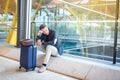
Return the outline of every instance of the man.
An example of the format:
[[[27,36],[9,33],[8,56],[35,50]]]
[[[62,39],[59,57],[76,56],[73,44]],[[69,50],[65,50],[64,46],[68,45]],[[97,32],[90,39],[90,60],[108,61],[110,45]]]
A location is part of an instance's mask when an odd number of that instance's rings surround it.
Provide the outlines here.
[[[40,72],[40,73],[45,71],[46,69],[46,67],[49,61],[50,57],[51,56],[55,56],[62,55],[63,54],[63,50],[62,50],[60,41],[59,40],[58,35],[55,31],[50,29],[44,24],[40,25],[38,34],[37,35],[37,39],[35,40],[37,40],[36,44],[42,47],[42,49],[45,49],[45,56],[42,66],[39,70],[38,72]]]

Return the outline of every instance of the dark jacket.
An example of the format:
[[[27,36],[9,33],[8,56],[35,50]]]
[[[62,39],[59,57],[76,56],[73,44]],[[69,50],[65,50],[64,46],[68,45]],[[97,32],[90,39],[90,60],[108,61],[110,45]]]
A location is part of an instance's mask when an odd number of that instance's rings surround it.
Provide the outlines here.
[[[40,34],[42,35],[41,36],[37,36],[37,39],[35,40],[39,40],[39,38],[42,42],[42,45],[46,45],[44,46],[50,45],[55,46],[58,50],[59,54],[62,55],[63,53],[63,51],[60,40],[59,39],[58,34],[53,30],[49,29],[49,35]],[[55,44],[55,39],[57,39],[57,42]]]

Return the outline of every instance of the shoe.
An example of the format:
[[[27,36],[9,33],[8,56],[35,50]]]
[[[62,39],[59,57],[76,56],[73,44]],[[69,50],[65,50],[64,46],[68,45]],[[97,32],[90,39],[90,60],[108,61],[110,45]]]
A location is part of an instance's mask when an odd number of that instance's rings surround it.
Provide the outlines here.
[[[42,73],[42,72],[46,71],[46,67],[44,66],[42,66],[38,71],[38,73]]]

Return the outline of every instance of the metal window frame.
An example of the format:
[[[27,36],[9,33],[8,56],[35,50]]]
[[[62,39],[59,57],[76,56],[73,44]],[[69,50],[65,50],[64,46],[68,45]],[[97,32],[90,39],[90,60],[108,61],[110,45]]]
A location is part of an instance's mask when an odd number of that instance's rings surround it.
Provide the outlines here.
[[[118,24],[119,12],[119,0],[116,0],[116,9],[115,20],[115,24],[114,37],[114,47],[113,60],[113,64],[116,64],[116,59],[117,49],[117,45],[118,33]]]
[[[16,47],[17,47],[21,46],[19,45],[19,41],[22,39],[29,39],[31,35],[31,22],[30,24],[31,16],[31,8],[32,0],[17,0],[18,2],[17,7],[18,5],[18,18],[17,31],[17,42]]]

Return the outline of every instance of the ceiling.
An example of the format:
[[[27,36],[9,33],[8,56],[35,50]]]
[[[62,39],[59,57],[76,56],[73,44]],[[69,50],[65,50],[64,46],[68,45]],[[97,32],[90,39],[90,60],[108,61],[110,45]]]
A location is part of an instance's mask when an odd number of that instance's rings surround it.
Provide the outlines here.
[[[91,12],[91,9],[93,12],[93,9],[96,13],[96,11],[99,12],[103,12],[103,14],[106,10],[104,9],[108,9],[107,10],[106,14],[113,15],[114,15],[113,12],[114,10],[115,12],[115,8],[116,0],[43,0],[42,3],[42,5],[56,5],[61,8],[63,8],[63,4],[67,5],[68,7],[72,7],[72,6],[76,8],[77,11],[81,11],[82,10],[79,10],[83,8],[83,11],[85,7],[86,8],[88,8],[84,11],[87,11]],[[6,12],[10,13],[14,13],[16,8],[15,1],[14,0],[10,0],[10,3],[8,7],[8,11]],[[9,0],[0,0],[0,13],[5,13],[5,11],[6,1],[7,1]],[[39,1],[42,1],[40,0],[32,0],[32,5],[33,9],[36,9],[38,7],[39,3]],[[104,7],[108,6],[107,7],[107,8]]]
[[[10,0],[9,6],[8,7],[8,11],[6,12],[10,13],[14,13],[16,9],[15,0]],[[8,0],[0,0],[0,13],[5,13],[5,7]]]

